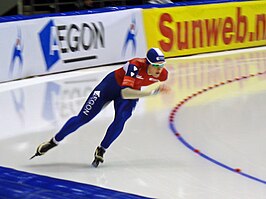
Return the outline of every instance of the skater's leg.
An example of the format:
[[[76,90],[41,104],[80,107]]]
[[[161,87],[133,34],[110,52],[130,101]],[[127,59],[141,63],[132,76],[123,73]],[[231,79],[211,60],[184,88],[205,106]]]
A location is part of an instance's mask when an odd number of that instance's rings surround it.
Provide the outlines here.
[[[61,129],[55,136],[55,140],[58,142],[62,141],[65,137],[75,131],[80,127],[86,123],[88,122],[85,118],[80,115],[76,116],[75,116],[69,119],[64,125]]]
[[[102,99],[102,100],[98,98],[98,99],[94,101],[93,105],[91,105],[92,101],[90,100],[95,99],[96,99],[95,96],[90,96],[82,109],[78,115],[73,117],[69,119],[58,133],[49,141],[43,143],[38,146],[35,153],[30,159],[34,158],[35,156],[39,156],[43,155],[48,151],[58,145],[59,142],[63,140],[66,136],[70,134],[86,123],[90,121],[92,119],[99,113],[103,106],[107,103],[106,100]],[[87,107],[89,103],[90,105],[90,109],[88,112]]]
[[[106,104],[108,104],[108,100],[107,102],[104,97],[101,98],[92,92],[92,93],[89,97],[78,115],[73,117],[68,120],[62,128],[55,136],[55,140],[58,142],[62,141],[65,137],[78,129],[78,128],[87,123],[95,117],[101,110],[105,105]]]
[[[94,160],[92,163],[93,167],[98,167],[99,163],[104,161],[103,156],[106,150],[111,144],[121,133],[124,127],[125,122],[129,119],[132,114],[132,112],[136,105],[137,101],[138,100],[126,100],[119,98],[114,101],[115,111],[115,116],[114,120],[108,128],[104,138],[100,146],[98,146],[94,154]]]
[[[137,101],[138,100],[126,100],[119,98],[117,101],[116,99],[114,103],[115,107],[115,117],[113,121],[109,127],[108,128],[105,136],[102,142],[101,141],[101,146],[105,149],[107,149],[111,144],[121,133],[124,127],[126,121],[131,117],[133,109],[135,108]]]

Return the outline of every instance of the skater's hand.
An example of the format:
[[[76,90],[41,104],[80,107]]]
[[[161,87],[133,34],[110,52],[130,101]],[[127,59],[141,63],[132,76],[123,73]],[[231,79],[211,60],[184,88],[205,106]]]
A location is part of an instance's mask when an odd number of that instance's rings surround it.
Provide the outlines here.
[[[164,84],[161,84],[159,87],[151,92],[151,95],[156,95],[160,93],[165,94],[169,93],[171,91],[170,87]]]
[[[159,92],[164,94],[168,94],[171,90],[170,87],[164,84],[163,84],[159,86]]]

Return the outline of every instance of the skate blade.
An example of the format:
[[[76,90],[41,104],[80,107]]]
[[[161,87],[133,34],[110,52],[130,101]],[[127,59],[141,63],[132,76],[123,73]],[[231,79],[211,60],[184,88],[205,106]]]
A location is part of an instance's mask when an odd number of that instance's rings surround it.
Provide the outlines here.
[[[41,154],[40,155],[37,151],[29,160],[30,160],[36,157],[36,156],[40,156]]]
[[[31,158],[30,156],[30,159],[28,160],[30,160],[37,156],[35,153]]]

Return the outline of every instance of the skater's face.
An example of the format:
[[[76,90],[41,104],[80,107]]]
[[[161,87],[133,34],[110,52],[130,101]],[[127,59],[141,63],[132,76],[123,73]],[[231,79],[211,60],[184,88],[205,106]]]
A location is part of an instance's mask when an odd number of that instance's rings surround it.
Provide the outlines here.
[[[164,62],[159,62],[155,64],[150,64],[148,70],[149,75],[151,75],[157,78],[158,77],[159,77],[165,64]]]

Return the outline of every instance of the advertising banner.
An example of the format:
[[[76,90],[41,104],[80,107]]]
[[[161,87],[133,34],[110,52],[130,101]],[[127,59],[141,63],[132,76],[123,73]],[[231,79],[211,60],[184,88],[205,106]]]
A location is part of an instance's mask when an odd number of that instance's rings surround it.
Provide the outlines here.
[[[82,15],[50,17],[4,23],[0,23],[0,52],[0,71],[0,81],[6,81],[31,76],[40,75],[83,68],[91,67],[127,61],[129,59],[135,57],[141,57],[145,56],[146,50],[146,42],[144,38],[141,9],[130,9],[121,11]]]
[[[261,1],[259,2],[255,1],[253,2],[223,3],[224,4],[211,4],[192,6],[184,6],[167,8],[143,10],[144,22],[148,48],[149,47],[156,46],[162,49],[167,57],[171,57],[183,55],[188,55],[208,52],[219,51],[257,46],[262,46],[266,45],[266,1]]]

